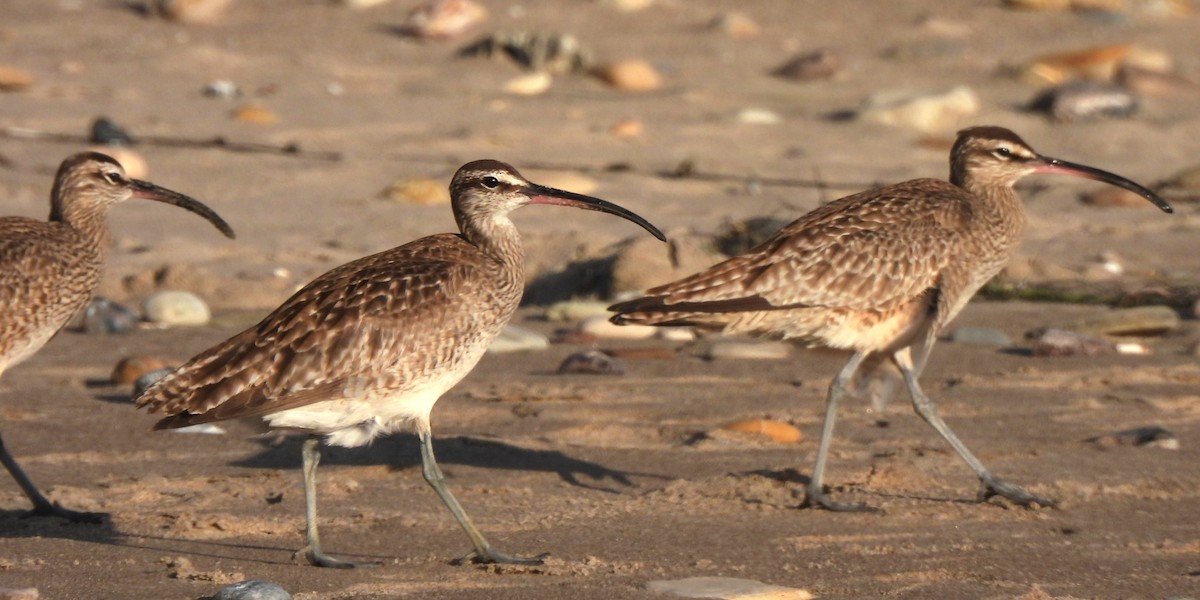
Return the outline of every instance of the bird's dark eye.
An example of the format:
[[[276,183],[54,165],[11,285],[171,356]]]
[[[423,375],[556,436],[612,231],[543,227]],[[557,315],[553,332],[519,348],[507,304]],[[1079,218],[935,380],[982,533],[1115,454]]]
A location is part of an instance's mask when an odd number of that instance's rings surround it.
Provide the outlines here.
[[[993,154],[998,158],[1005,159],[1009,159],[1014,158],[1012,151],[1007,147],[1000,146],[993,150]]]
[[[111,185],[120,185],[122,182],[120,175],[116,173],[112,172],[106,172],[101,174],[105,181]]]
[[[493,189],[499,186],[500,182],[496,177],[492,176],[487,176],[482,179],[482,183],[486,188]]]

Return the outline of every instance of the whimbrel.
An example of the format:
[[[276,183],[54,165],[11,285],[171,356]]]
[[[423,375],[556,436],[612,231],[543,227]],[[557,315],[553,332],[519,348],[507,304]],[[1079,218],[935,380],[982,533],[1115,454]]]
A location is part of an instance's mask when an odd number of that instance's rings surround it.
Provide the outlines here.
[[[933,402],[917,383],[937,336],[983,284],[1001,270],[1017,248],[1025,221],[1023,206],[1012,185],[1029,173],[1059,173],[1098,180],[1135,192],[1169,213],[1172,206],[1148,189],[1112,173],[1040,155],[1012,132],[998,127],[973,127],[960,132],[950,153],[950,180],[918,179],[859,193],[831,202],[798,219],[755,248],[697,274],[648,290],[644,297],[613,305],[613,321],[619,324],[688,325],[737,333],[795,339],[816,346],[854,351],[829,388],[822,434],[804,505],[837,510],[862,510],[868,506],[830,501],[823,489],[822,482],[839,403],[860,369],[886,359],[898,367],[910,393],[915,411],[952,446],[981,479],[980,501],[998,495],[1024,506],[1056,504],[996,477],[965,446],[938,415]]]
[[[345,568],[354,564],[324,555],[319,543],[314,475],[320,456],[320,434],[328,444],[354,448],[411,423],[419,439],[424,477],[472,541],[474,561],[532,563],[542,560],[508,555],[495,549],[478,531],[445,484],[433,452],[429,416],[435,401],[470,372],[517,309],[524,288],[524,255],[520,236],[507,214],[527,204],[554,204],[607,212],[635,222],[662,240],[664,234],[636,214],[606,201],[530,183],[508,164],[484,159],[461,166],[450,184],[453,213],[461,233],[433,235],[345,264],[315,279],[255,326],[202,353],[145,391],[137,400],[138,406],[169,415],[154,425],[157,430],[232,418],[259,417],[268,427],[300,430],[311,434],[302,447],[308,544],[300,551],[312,565]]]
[[[120,164],[108,156],[93,152],[72,155],[61,163],[51,193],[51,209],[48,222],[19,217],[0,217],[0,306],[4,307],[0,314],[0,373],[30,357],[51,339],[91,298],[100,281],[109,243],[106,215],[111,206],[131,198],[155,200],[175,205],[203,216],[229,237],[234,237],[232,229],[212,210],[194,199],[144,181],[127,178]],[[99,516],[65,509],[45,497],[6,450],[0,439],[0,460],[34,505],[33,514],[55,515],[73,520],[96,520]]]

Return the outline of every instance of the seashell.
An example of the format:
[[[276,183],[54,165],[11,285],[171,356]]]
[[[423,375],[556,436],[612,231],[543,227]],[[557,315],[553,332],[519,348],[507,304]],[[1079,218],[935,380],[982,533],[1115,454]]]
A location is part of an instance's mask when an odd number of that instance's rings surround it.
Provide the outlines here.
[[[126,384],[133,383],[146,374],[169,366],[167,362],[158,357],[142,355],[124,357],[115,366],[110,376],[110,382],[117,384]]]
[[[551,33],[518,31],[514,32],[498,32],[476,41],[461,49],[457,55],[464,57],[491,57],[502,56],[507,57],[526,69],[556,74],[586,71],[592,62],[591,53],[580,45],[577,39],[570,35]]]
[[[769,419],[752,419],[725,424],[720,428],[727,431],[757,434],[767,437],[778,443],[785,444],[796,444],[803,440],[803,433],[794,426],[787,423]]]
[[[484,7],[470,0],[434,0],[434,1],[414,9],[409,13],[406,23],[400,28],[402,32],[411,36],[426,39],[447,39],[462,36],[488,17],[488,12]]]
[[[538,71],[510,79],[503,87],[504,91],[512,94],[529,96],[542,94],[548,90],[552,83],[552,77],[549,73],[542,71]]]
[[[629,59],[605,64],[597,67],[591,71],[594,76],[612,87],[624,91],[636,92],[651,91],[661,88],[663,84],[662,76],[649,62],[638,59]]]
[[[228,585],[219,590],[212,596],[210,600],[291,600],[292,596],[280,585],[270,582],[254,579],[250,579]]]
[[[1024,70],[1027,79],[1055,84],[1078,78],[1112,81],[1118,67],[1134,50],[1134,44],[1115,45],[1051,54],[1036,59]]]
[[[1139,107],[1139,101],[1130,91],[1123,87],[1109,83],[1090,81],[1071,81],[1040,93],[1029,104],[1029,109],[1046,113],[1057,121],[1066,122],[1082,121],[1103,118],[1126,118],[1136,113]]]
[[[412,178],[397,181],[393,183],[380,193],[380,196],[395,202],[404,202],[425,205],[440,205],[449,204],[451,200],[448,189],[444,183],[430,178]]]
[[[903,126],[926,132],[942,131],[961,125],[963,118],[974,114],[980,110],[980,102],[976,93],[968,86],[958,86],[948,90],[937,92],[889,91],[874,94],[867,99],[856,115],[861,119],[890,125]]]
[[[155,293],[148,297],[143,303],[142,309],[146,320],[161,325],[177,325],[190,326],[207,324],[211,318],[211,313],[206,303],[196,295],[190,292],[178,290],[168,290]]]
[[[30,73],[17,68],[5,65],[0,65],[0,91],[22,91],[32,86],[36,80]]]
[[[267,125],[276,123],[280,120],[277,114],[270,110],[260,105],[254,104],[248,104],[235,109],[232,114],[233,118],[239,121],[247,123]]]

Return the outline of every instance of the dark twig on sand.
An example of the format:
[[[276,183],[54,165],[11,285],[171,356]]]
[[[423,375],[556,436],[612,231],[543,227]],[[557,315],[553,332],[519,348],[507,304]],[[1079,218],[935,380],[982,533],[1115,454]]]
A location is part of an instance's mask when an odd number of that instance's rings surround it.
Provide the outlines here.
[[[175,147],[214,148],[232,152],[277,154],[317,160],[340,161],[343,157],[342,153],[333,151],[318,151],[304,150],[296,143],[289,143],[281,146],[261,143],[232,141],[220,136],[199,139],[168,136],[138,136],[137,140],[138,144]],[[0,137],[19,139],[33,139],[78,144],[89,144],[93,142],[87,136],[83,135],[49,132],[28,128],[10,127],[0,127]]]

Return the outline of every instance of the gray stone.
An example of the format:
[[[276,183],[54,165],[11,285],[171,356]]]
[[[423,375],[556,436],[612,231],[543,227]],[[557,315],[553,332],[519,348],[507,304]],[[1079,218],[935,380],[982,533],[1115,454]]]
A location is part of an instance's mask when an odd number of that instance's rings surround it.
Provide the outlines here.
[[[1056,120],[1065,122],[1091,120],[1102,118],[1120,118],[1132,116],[1138,109],[1139,105],[1137,97],[1125,87],[1110,83],[1091,81],[1071,81],[1040,93],[1030,104],[1030,109],[1046,113]]]
[[[1058,329],[1048,329],[1037,338],[1032,352],[1036,356],[1051,357],[1074,356],[1091,356],[1116,353],[1116,348],[1114,344],[1105,339],[1085,334]]]
[[[37,588],[0,588],[0,600],[39,600],[40,594]]]
[[[1160,426],[1144,426],[1092,437],[1085,440],[1101,447],[1107,447],[1123,445],[1140,446],[1146,446],[1172,450],[1179,450],[1179,441],[1172,432]]]
[[[747,579],[724,577],[695,577],[677,580],[660,580],[648,582],[645,586],[647,590],[688,598],[708,598],[728,600],[809,600],[815,597],[806,590],[773,585]]]
[[[190,292],[178,290],[168,290],[155,293],[148,297],[143,303],[142,308],[145,319],[153,323],[165,325],[183,325],[187,326],[202,325],[208,323],[211,318],[211,313],[206,303],[196,295]]]
[[[1004,332],[995,328],[973,327],[958,327],[951,331],[947,337],[949,341],[958,343],[982,345],[1001,347],[1008,347],[1012,345],[1012,339]]]
[[[225,587],[212,596],[212,600],[291,600],[292,596],[283,588],[277,584],[260,580],[251,579],[231,584]]]
[[[618,358],[597,350],[589,350],[571,354],[558,366],[556,373],[561,374],[590,374],[613,375],[623,375],[625,371],[624,363]]]
[[[174,368],[168,367],[157,369],[148,372],[142,375],[135,380],[132,396],[135,400],[139,396],[154,383],[172,372]]]
[[[724,258],[714,247],[711,237],[691,234],[672,234],[667,245],[650,236],[639,236],[629,239],[616,254],[611,267],[611,291],[614,296],[619,296],[624,292],[639,292],[648,288],[667,283],[707,268]]]
[[[90,302],[85,309],[82,321],[82,330],[87,333],[103,333],[107,334],[120,333],[125,333],[136,328],[140,319],[134,311],[122,305],[102,297],[97,297]]]

